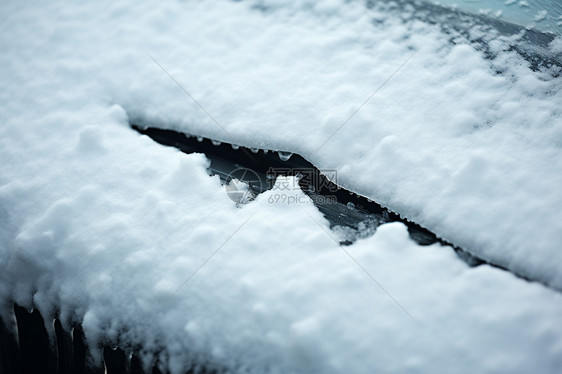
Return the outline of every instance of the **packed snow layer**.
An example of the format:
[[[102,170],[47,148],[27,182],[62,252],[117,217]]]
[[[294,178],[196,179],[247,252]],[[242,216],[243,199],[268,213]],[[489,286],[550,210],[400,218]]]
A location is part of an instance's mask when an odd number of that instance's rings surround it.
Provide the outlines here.
[[[322,373],[459,372],[554,373],[562,366],[562,295],[539,284],[526,282],[507,272],[487,266],[468,268],[448,246],[420,247],[410,240],[405,225],[398,223],[382,225],[375,235],[350,247],[340,247],[321,214],[300,190],[290,192],[300,204],[273,204],[269,202],[276,190],[267,191],[250,204],[237,209],[216,177],[209,177],[205,170],[208,163],[201,154],[186,155],[127,130],[123,109],[101,105],[52,111],[52,115],[29,119],[24,126],[11,122],[2,127],[2,158],[18,164],[18,168],[3,166],[2,176],[10,180],[0,187],[1,206],[9,212],[9,234],[3,236],[0,282],[3,300],[12,298],[21,305],[36,306],[45,317],[59,311],[64,325],[73,320],[82,321],[86,337],[93,350],[101,342],[128,347],[142,347],[141,357],[149,365],[154,354],[175,373],[183,372],[193,363],[239,372]]]
[[[266,194],[237,210],[216,178],[207,177],[205,158],[165,148],[128,129],[129,120],[140,120],[229,142],[301,153],[320,168],[338,169],[338,183],[377,200],[471,252],[561,289],[562,195],[562,86],[553,69],[533,73],[503,38],[474,32],[474,38],[486,37],[495,60],[488,60],[460,36],[443,34],[439,27],[409,19],[410,13],[380,6],[367,10],[361,2],[342,3],[336,0],[317,3],[198,1],[191,2],[1,3],[0,38],[0,264],[0,295],[3,301],[37,306],[45,316],[60,310],[63,321],[82,320],[89,343],[118,340],[122,346],[143,346],[146,361],[157,350],[176,373],[191,362],[208,363],[236,371],[307,372],[556,372],[562,365],[562,301],[560,293],[488,266],[468,269],[447,246],[420,247],[409,240],[404,225],[383,225],[374,236],[345,249],[374,277],[374,281],[332,240],[327,224],[312,204],[269,205]],[[218,125],[148,56],[149,52],[218,121]],[[410,57],[406,65],[339,130],[340,125]],[[560,52],[560,39],[551,45]]]
[[[562,78],[552,78],[557,69],[533,73],[524,59],[509,48],[513,41],[473,28],[471,38],[485,40],[494,59],[490,61],[459,35],[444,35],[439,26],[408,19],[414,10],[387,9],[379,5],[369,10],[360,1],[343,4],[336,0],[327,2],[199,2],[155,4],[150,2],[109,4],[29,4],[26,8],[14,3],[3,4],[2,60],[3,116],[13,121],[52,112],[53,108],[78,107],[91,103],[120,104],[133,119],[234,143],[298,152],[321,168],[338,169],[338,182],[429,228],[442,237],[483,258],[561,289],[562,186]],[[150,57],[154,57],[219,123],[213,121]],[[348,121],[351,115],[410,57],[405,66]],[[560,38],[552,43],[553,50],[562,54]]]

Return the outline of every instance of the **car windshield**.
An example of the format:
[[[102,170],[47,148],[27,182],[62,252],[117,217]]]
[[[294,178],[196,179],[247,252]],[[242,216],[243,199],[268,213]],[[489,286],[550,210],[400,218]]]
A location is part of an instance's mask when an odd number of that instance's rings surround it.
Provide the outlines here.
[[[461,10],[473,13],[485,15],[492,18],[496,18],[546,32],[562,35],[562,2],[559,0],[438,0],[436,3],[446,6],[456,7]]]

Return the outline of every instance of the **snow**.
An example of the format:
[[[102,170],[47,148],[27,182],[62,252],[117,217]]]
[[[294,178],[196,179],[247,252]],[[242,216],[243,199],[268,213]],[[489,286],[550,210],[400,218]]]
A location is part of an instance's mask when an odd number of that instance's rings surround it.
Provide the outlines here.
[[[321,2],[126,2],[66,3],[58,2],[2,3],[0,71],[0,259],[0,300],[7,305],[12,300],[49,316],[60,313],[63,324],[81,320],[92,351],[103,341],[143,349],[141,357],[148,366],[156,351],[173,373],[184,371],[191,363],[226,368],[232,372],[357,373],[416,371],[443,373],[458,372],[555,373],[562,365],[562,297],[561,254],[558,243],[562,242],[562,156],[561,77],[553,78],[556,68],[533,72],[526,61],[509,48],[511,41],[491,35],[490,49],[497,57],[490,61],[460,36],[444,35],[439,27],[416,20],[405,21],[381,4],[367,11],[362,2]],[[551,286],[528,282],[491,266],[468,268],[448,246],[416,246],[401,223],[382,225],[373,236],[340,248],[322,215],[309,203],[271,204],[271,190],[238,209],[216,177],[207,176],[205,158],[163,147],[129,129],[129,120],[140,120],[223,141],[302,154],[320,168],[337,169],[339,183],[377,201],[477,255]],[[410,56],[409,62],[322,147],[322,143]],[[219,122],[219,126],[148,56],[147,50]],[[296,189],[296,201],[309,198]],[[559,54],[560,38],[550,45]]]
[[[100,113],[108,126],[105,133],[96,135],[99,144],[107,149],[96,154],[99,159],[88,172],[81,169],[81,162],[71,163],[66,170],[53,171],[58,188],[65,189],[86,178],[71,198],[62,196],[35,220],[25,225],[12,243],[15,249],[2,277],[15,285],[12,293],[19,304],[30,305],[29,296],[45,316],[60,307],[63,324],[74,318],[82,319],[88,343],[111,340],[126,347],[140,345],[148,351],[166,347],[161,359],[179,373],[190,360],[243,371],[302,372],[349,372],[360,373],[420,370],[435,372],[528,372],[539,368],[550,373],[561,364],[562,340],[556,328],[562,321],[562,295],[535,283],[528,283],[506,272],[486,266],[470,269],[450,249],[439,246],[419,247],[409,239],[405,226],[397,223],[382,225],[375,235],[346,250],[396,299],[396,303],[351,260],[330,236],[327,222],[311,204],[270,204],[275,189],[258,196],[256,201],[237,210],[216,177],[209,178],[204,169],[207,163],[201,155],[184,155],[132,135]],[[73,153],[79,146],[84,129],[61,152]],[[217,248],[221,248],[205,266],[189,278]],[[103,173],[107,179],[97,180],[89,174]],[[142,158],[143,162],[136,170],[130,166]],[[120,182],[108,186],[106,181],[115,178]],[[298,189],[292,194],[306,198]],[[148,363],[152,355],[142,355]],[[45,190],[40,197],[52,195]]]

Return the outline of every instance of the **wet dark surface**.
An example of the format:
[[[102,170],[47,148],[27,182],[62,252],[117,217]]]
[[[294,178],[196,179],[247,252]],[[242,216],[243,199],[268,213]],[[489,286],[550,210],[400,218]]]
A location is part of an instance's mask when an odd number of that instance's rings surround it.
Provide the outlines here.
[[[103,347],[103,365],[97,366],[93,365],[88,352],[83,331],[79,325],[74,326],[69,330],[65,330],[58,319],[54,319],[53,323],[47,325],[38,310],[28,311],[22,307],[14,304],[13,315],[16,322],[15,326],[0,320],[0,374],[9,374],[13,373],[22,374],[34,373],[49,374],[85,374],[120,373],[141,374],[146,373],[143,369],[140,361],[134,353],[108,346]],[[154,365],[150,373],[160,373],[159,369]],[[52,340],[49,336],[47,328],[51,334]]]
[[[19,350],[16,336],[9,327],[11,321],[4,321],[0,319],[0,374],[5,373],[19,373],[19,360],[18,356]]]
[[[57,358],[55,350],[51,349],[51,345],[43,319],[37,310],[34,310],[30,313],[22,307],[15,306],[14,311],[17,322],[17,326],[19,345],[19,358],[20,368],[22,373],[55,373],[57,370]]]

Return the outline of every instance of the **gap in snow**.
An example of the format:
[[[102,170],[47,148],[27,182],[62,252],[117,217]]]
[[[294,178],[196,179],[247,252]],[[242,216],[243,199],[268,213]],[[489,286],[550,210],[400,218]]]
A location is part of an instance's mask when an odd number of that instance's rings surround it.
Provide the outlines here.
[[[268,189],[268,171],[273,169],[286,171],[285,176],[294,176],[305,170],[312,170],[324,189],[312,189],[305,178],[299,179],[299,186],[304,193],[310,197],[314,204],[330,223],[330,227],[339,236],[341,245],[350,245],[357,240],[374,234],[377,226],[389,222],[400,222],[406,225],[411,239],[420,245],[430,245],[436,243],[453,248],[455,252],[468,266],[473,267],[485,264],[507,271],[522,279],[533,282],[537,282],[549,288],[558,290],[538,280],[524,276],[502,266],[480,258],[452,243],[446,241],[427,229],[388,209],[374,201],[351,191],[346,190],[330,180],[322,171],[300,155],[278,150],[257,149],[228,143],[195,135],[191,135],[171,130],[130,123],[131,128],[161,144],[174,147],[185,153],[203,153],[211,162],[208,171],[210,175],[219,175],[222,183],[227,185],[231,180],[233,171],[239,169],[252,170],[255,182],[259,177],[259,183],[252,183],[250,179],[243,180],[256,195]],[[335,196],[335,203],[327,197]],[[245,178],[240,174],[239,179]]]
[[[295,176],[305,171],[312,171],[314,179],[319,180],[322,188],[314,188],[309,178],[299,178],[299,188],[312,199],[314,204],[330,223],[330,228],[339,236],[341,245],[350,245],[357,240],[374,234],[377,226],[389,222],[402,222],[407,226],[410,238],[420,245],[430,245],[436,243],[452,247],[458,256],[471,267],[487,264],[511,272],[507,269],[479,258],[459,247],[438,237],[436,234],[388,209],[368,198],[347,190],[334,183],[320,170],[300,155],[277,150],[254,149],[218,141],[200,136],[188,135],[181,132],[131,123],[132,128],[141,134],[146,135],[158,143],[176,148],[185,153],[203,153],[210,161],[209,174],[219,176],[223,184],[228,185],[234,176],[248,185],[250,190],[256,195],[272,188],[269,170],[283,171],[285,176]],[[241,174],[235,175],[240,169],[252,171],[250,178]],[[518,277],[531,281],[535,280],[513,273]]]
[[[204,153],[211,162],[208,172],[212,175],[218,175],[223,184],[228,184],[235,178],[247,184],[255,196],[272,188],[277,176],[304,176],[299,179],[299,188],[306,193],[330,223],[332,229],[339,233],[341,238],[340,244],[348,245],[360,238],[374,234],[375,228],[381,224],[388,222],[403,222],[407,226],[411,238],[420,245],[428,245],[439,242],[445,245],[450,245],[428,230],[403,218],[373,201],[339,186],[331,180],[337,177],[337,171],[320,170],[300,155],[287,152],[248,148],[197,136],[190,136],[176,131],[150,127],[143,127],[133,124],[132,128],[161,144],[174,147],[186,153]],[[482,263],[475,259],[472,265]],[[329,172],[336,174],[330,176]]]

